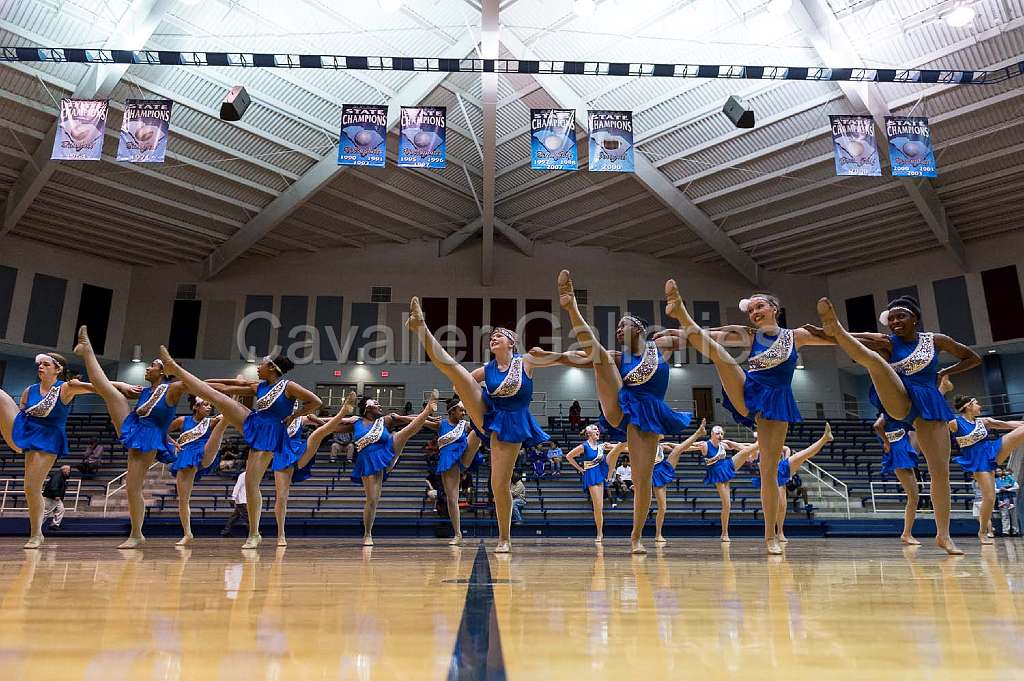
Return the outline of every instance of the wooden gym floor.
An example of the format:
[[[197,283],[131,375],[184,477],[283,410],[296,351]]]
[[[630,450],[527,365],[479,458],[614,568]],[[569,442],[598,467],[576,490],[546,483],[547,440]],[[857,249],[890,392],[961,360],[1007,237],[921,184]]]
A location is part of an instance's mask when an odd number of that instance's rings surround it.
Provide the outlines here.
[[[969,680],[1022,678],[1024,671],[1024,541],[1004,540],[982,550],[976,541],[960,540],[969,555],[950,559],[929,546],[904,550],[895,539],[793,539],[784,559],[765,557],[757,541],[743,539],[725,547],[716,540],[679,539],[642,557],[630,557],[626,540],[610,540],[601,548],[586,540],[518,540],[512,556],[495,556],[470,539],[461,550],[438,541],[381,539],[376,547],[364,550],[353,540],[293,540],[285,550],[269,545],[242,553],[239,540],[202,539],[190,550],[177,550],[170,540],[152,540],[144,551],[117,551],[115,539],[54,538],[39,551],[22,551],[21,540],[0,538],[0,679],[85,679],[101,681],[400,679],[720,679],[870,679],[909,678]]]

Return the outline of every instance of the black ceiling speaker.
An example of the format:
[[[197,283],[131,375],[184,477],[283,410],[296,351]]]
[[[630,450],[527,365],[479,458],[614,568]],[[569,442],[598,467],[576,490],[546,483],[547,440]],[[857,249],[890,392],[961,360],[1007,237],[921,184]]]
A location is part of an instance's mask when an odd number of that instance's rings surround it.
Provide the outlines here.
[[[733,123],[737,128],[750,129],[755,127],[755,114],[753,109],[743,100],[736,96],[730,96],[723,108],[723,112]]]
[[[230,88],[221,104],[220,113],[220,119],[227,121],[239,121],[251,102],[249,95],[243,86],[238,85]]]

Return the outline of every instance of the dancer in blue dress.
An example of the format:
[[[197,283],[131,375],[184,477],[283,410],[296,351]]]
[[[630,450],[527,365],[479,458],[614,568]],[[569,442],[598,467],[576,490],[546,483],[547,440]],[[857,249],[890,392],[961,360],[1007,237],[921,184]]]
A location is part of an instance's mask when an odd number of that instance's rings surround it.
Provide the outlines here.
[[[972,369],[981,363],[980,357],[971,349],[943,334],[920,331],[921,310],[917,301],[908,295],[893,299],[879,318],[880,325],[888,327],[890,333],[849,333],[840,323],[834,308],[827,298],[820,299],[817,306],[822,325],[820,329],[804,327],[810,332],[838,346],[854,361],[867,369],[872,382],[870,400],[892,422],[916,431],[917,443],[926,459],[931,480],[931,499],[935,513],[936,545],[952,555],[962,554],[949,536],[950,495],[949,474],[950,440],[946,425],[953,417],[942,393],[952,388],[947,377]],[[939,370],[939,352],[946,352],[957,358],[957,363]]]
[[[483,456],[479,451],[481,443],[479,437],[466,417],[465,405],[457,395],[446,400],[447,415],[444,419],[427,421],[426,428],[438,431],[437,445],[439,450],[438,461],[435,472],[441,476],[449,516],[453,529],[453,538],[448,542],[452,545],[460,545],[463,540],[459,503],[460,482],[464,473],[474,471],[483,461]]]
[[[265,357],[256,367],[258,381],[241,378],[203,381],[181,367],[170,355],[165,346],[160,346],[160,356],[168,373],[178,378],[186,387],[187,392],[212,403],[229,425],[241,432],[250,449],[247,460],[245,481],[249,527],[249,535],[242,549],[256,549],[263,539],[259,531],[262,508],[261,482],[268,467],[273,470],[276,496],[275,515],[279,545],[285,545],[285,520],[287,505],[287,493],[291,483],[295,465],[304,451],[289,438],[288,428],[294,421],[315,413],[322,407],[320,398],[297,383],[282,377],[295,366],[288,357],[280,353]],[[252,410],[237,400],[234,396],[254,398]]]
[[[360,400],[355,416],[336,417],[316,432],[324,436],[334,432],[352,432],[356,456],[350,476],[352,482],[363,486],[365,496],[363,515],[364,532],[363,546],[374,546],[372,532],[382,491],[382,485],[387,475],[395,466],[410,438],[422,429],[436,409],[439,393],[435,389],[420,414],[413,416],[403,416],[393,413],[386,414],[381,404],[375,399],[364,397]],[[397,432],[391,433],[393,428],[401,428]]]
[[[992,515],[996,499],[994,470],[1005,463],[1013,451],[1024,442],[1024,423],[1017,421],[1008,422],[988,417],[981,417],[982,407],[974,397],[959,395],[953,400],[957,413],[948,423],[949,430],[955,438],[959,451],[956,461],[965,472],[973,476],[982,491],[982,501],[979,514],[979,539],[982,544],[992,544]],[[989,439],[989,430],[1007,430],[1011,432],[994,439]]]
[[[897,477],[906,496],[906,503],[904,515],[904,528],[900,540],[905,544],[919,546],[920,542],[913,537],[912,530],[915,521],[919,495],[915,470],[918,465],[918,454],[912,442],[913,431],[909,431],[899,423],[890,424],[883,412],[874,423],[874,429],[882,444],[883,452],[881,473],[884,477],[892,474]]]
[[[675,470],[683,453],[695,451],[695,443],[706,435],[706,421],[702,420],[696,431],[680,444],[661,442],[656,456],[652,474],[653,495],[656,501],[657,509],[655,521],[655,543],[660,544],[668,543],[663,534],[663,529],[667,514],[667,493],[668,487],[675,479]],[[611,480],[614,476],[618,458],[623,453],[628,453],[628,448],[616,452],[615,456],[609,457],[609,468],[608,479]]]
[[[512,511],[511,481],[513,470],[521,448],[550,440],[530,412],[533,390],[533,373],[535,369],[559,364],[567,355],[534,349],[527,355],[517,353],[518,336],[510,329],[494,328],[489,338],[489,349],[494,358],[486,365],[470,371],[454,360],[437,340],[426,325],[418,298],[413,297],[410,302],[409,328],[417,334],[430,361],[452,382],[455,392],[460,396],[472,423],[483,435],[490,452],[491,486],[499,532],[495,553],[511,552],[510,540]]]
[[[216,469],[220,459],[218,455],[227,422],[222,416],[212,416],[212,405],[201,398],[189,396],[189,403],[192,411],[192,415],[176,417],[170,425],[169,432],[179,434],[174,444],[178,456],[168,469],[175,475],[179,514],[184,536],[176,543],[180,546],[186,546],[194,542],[190,521],[190,497],[195,482]]]
[[[130,536],[117,548],[126,549],[140,548],[145,542],[142,530],[146,512],[143,489],[147,472],[155,461],[167,464],[174,463],[176,453],[168,435],[169,428],[176,415],[176,405],[187,391],[181,382],[172,380],[162,360],[157,358],[146,368],[144,376],[150,385],[143,390],[133,408],[127,398],[105,374],[91,346],[86,326],[79,329],[75,353],[83,358],[88,376],[96,392],[103,400],[120,441],[128,452],[128,467],[125,483],[131,522]]]
[[[743,446],[725,438],[724,428],[716,425],[712,429],[710,438],[697,444],[695,448],[702,455],[705,468],[704,485],[715,487],[721,502],[720,518],[721,530],[720,540],[724,543],[729,543],[729,520],[731,512],[731,481],[735,478],[736,472],[745,462],[749,454],[743,451]],[[729,451],[737,452],[730,456]]]
[[[37,549],[45,541],[42,532],[44,509],[42,486],[55,461],[68,454],[68,442],[66,432],[66,421],[73,399],[79,395],[95,393],[93,386],[77,379],[69,370],[67,360],[59,353],[39,353],[35,358],[39,382],[25,389],[18,404],[5,392],[0,389],[0,431],[13,451],[23,453],[25,457],[24,489],[29,516],[30,535],[24,549]],[[123,395],[138,395],[140,389],[124,383],[115,383]]]
[[[704,330],[696,323],[686,309],[675,281],[669,280],[665,284],[666,314],[680,322],[680,328],[665,330],[657,337],[677,339],[672,349],[685,349],[687,343],[714,363],[723,387],[723,404],[739,424],[757,428],[761,438],[761,477],[770,476],[778,465],[790,423],[800,422],[801,417],[791,386],[800,348],[810,345],[827,345],[828,341],[804,329],[786,329],[779,327],[777,319],[782,306],[775,296],[765,293],[756,293],[738,303],[741,311],[747,314],[751,323],[750,327],[736,325]],[[765,541],[768,554],[781,554],[782,550],[769,519],[778,514],[777,499],[770,487],[761,489],[761,499],[765,514]],[[745,371],[722,345],[741,347],[750,350]]]
[[[626,448],[624,443],[613,445],[600,441],[601,431],[595,423],[586,427],[582,434],[587,440],[566,453],[567,462],[582,475],[582,490],[588,493],[592,508],[596,531],[595,543],[603,543],[603,506],[609,469],[609,461],[618,459],[618,453]],[[582,465],[576,461],[582,454]]]
[[[630,460],[633,468],[634,492],[633,526],[631,535],[632,553],[646,553],[641,541],[643,528],[650,510],[652,474],[661,436],[680,434],[691,422],[691,413],[673,411],[665,402],[670,373],[667,358],[674,343],[672,338],[647,339],[646,322],[632,315],[624,316],[617,325],[616,344],[622,348],[622,352],[610,352],[602,347],[593,330],[582,317],[576,301],[572,280],[567,269],[558,274],[559,303],[569,317],[576,338],[583,350],[566,357],[562,363],[577,366],[590,366],[594,369],[597,392],[605,422],[620,438],[623,433],[631,453]]]

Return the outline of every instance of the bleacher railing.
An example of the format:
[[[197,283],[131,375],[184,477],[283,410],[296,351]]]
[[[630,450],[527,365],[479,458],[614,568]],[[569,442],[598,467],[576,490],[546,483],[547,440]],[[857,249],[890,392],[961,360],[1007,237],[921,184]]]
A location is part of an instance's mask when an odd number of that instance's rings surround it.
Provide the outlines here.
[[[838,496],[845,502],[846,514],[847,519],[851,518],[851,509],[848,485],[812,461],[806,461],[804,465],[806,469],[820,484],[819,491],[823,488],[829,490]]]
[[[24,497],[25,493],[23,483],[23,479],[9,478],[4,480],[4,486],[0,500],[0,516],[7,512],[27,512],[27,506],[13,505],[8,507],[7,502],[9,496],[13,500],[19,496]],[[73,502],[71,505],[65,504],[66,511],[77,512],[81,493],[82,480],[77,479],[69,482],[69,486],[74,483],[73,496]],[[22,489],[12,489],[18,482],[22,482]],[[66,500],[70,495],[66,493],[65,498]]]
[[[870,485],[872,513],[894,513],[903,514],[903,510],[893,509],[879,509],[877,505],[878,498],[899,498],[907,496],[900,483],[896,481],[871,481]],[[974,496],[973,483],[969,481],[950,481],[951,501],[958,499],[971,501],[972,509],[966,509],[951,507],[951,514],[972,514]],[[930,490],[932,482],[917,482],[920,498],[931,498]],[[919,508],[916,513],[921,514],[934,513],[933,508]],[[955,487],[967,487],[966,491],[957,492]],[[889,492],[884,490],[888,488],[896,488],[897,491]]]
[[[128,470],[112,479],[107,483],[103,507],[103,516],[107,515],[108,506],[110,499],[113,495],[126,488],[126,478]],[[165,465],[159,462],[154,462],[151,466],[147,468],[147,472],[158,466]]]

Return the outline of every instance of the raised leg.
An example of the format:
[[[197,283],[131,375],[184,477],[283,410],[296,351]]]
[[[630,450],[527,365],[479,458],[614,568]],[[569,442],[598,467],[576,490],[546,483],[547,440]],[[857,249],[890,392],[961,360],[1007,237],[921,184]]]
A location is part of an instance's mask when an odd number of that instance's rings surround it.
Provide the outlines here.
[[[714,364],[725,392],[730,401],[739,413],[744,415],[748,414],[744,395],[745,373],[729,353],[692,319],[685,307],[675,280],[671,279],[665,283],[666,305],[666,314],[680,322],[680,327],[686,335],[687,342]]]
[[[475,380],[467,369],[455,361],[436,339],[427,327],[418,298],[414,296],[410,302],[410,314],[408,325],[418,336],[429,359],[452,383],[455,390],[462,401],[470,418],[479,428],[483,428],[484,416],[486,411],[479,382]]]
[[[258,547],[262,539],[259,529],[262,512],[263,501],[260,488],[265,473],[272,460],[273,453],[265,451],[250,451],[247,460],[245,482],[247,502],[247,512],[249,528],[249,534],[246,541],[243,545],[242,549],[254,549]]]
[[[451,522],[453,530],[453,537],[448,544],[457,545],[462,543],[461,521],[459,503],[459,485],[461,477],[461,472],[458,465],[454,465],[442,473],[442,482],[446,497],[446,502],[449,518]]]
[[[190,497],[194,482],[196,471],[195,467],[189,467],[176,472],[176,484],[178,500],[178,511],[183,533],[182,539],[175,545],[186,546],[192,543],[194,538],[192,532],[190,522]]]
[[[904,528],[900,538],[904,544],[913,545],[918,545],[921,543],[913,537],[912,531],[916,516],[916,511],[919,498],[918,485],[913,469],[896,469],[895,473],[905,493],[907,498],[904,516]]]
[[[715,486],[721,502],[720,520],[721,526],[721,541],[727,543],[731,541],[729,535],[729,523],[731,508],[731,503],[730,484],[727,482],[723,483],[717,483]]]
[[[307,439],[307,448],[296,464],[297,469],[304,467],[317,452],[324,439],[338,430],[344,419],[351,415],[355,408],[357,399],[355,392],[350,392],[346,398],[338,413],[325,423],[314,430]]]
[[[663,532],[663,528],[667,513],[667,486],[662,486],[653,489],[657,507],[655,523],[656,534],[655,539],[655,543],[660,544],[664,544],[668,542],[664,537]]]
[[[288,501],[292,476],[294,469],[291,468],[279,471],[274,471],[275,487],[275,518],[277,526],[277,546],[287,546],[286,533],[286,521]]]
[[[129,538],[117,547],[121,549],[134,549],[139,548],[146,542],[142,530],[145,517],[145,503],[143,495],[143,488],[148,470],[155,460],[156,451],[142,452],[131,448],[128,453],[128,469],[126,477],[126,488],[131,526]]]
[[[96,357],[87,333],[87,328],[83,326],[79,328],[77,344],[74,348],[74,353],[83,358],[88,378],[96,392],[103,400],[105,404],[112,422],[118,435],[120,435],[122,423],[131,410],[128,400],[110,381],[103,370]]]
[[[436,411],[437,403],[439,396],[438,390],[434,389],[431,396],[421,412],[407,425],[397,432],[392,435],[393,446],[395,453],[395,460],[399,457],[410,438],[421,430],[429,417]]]
[[[210,466],[216,457],[220,450],[224,434],[229,424],[228,418],[220,418],[214,426],[213,430],[209,439],[204,447],[204,452],[200,466],[203,468]]]
[[[828,298],[821,298],[816,305],[824,333],[833,338],[838,346],[854,361],[864,367],[868,372],[881,402],[887,413],[895,419],[902,419],[909,413],[911,405],[907,392],[898,376],[889,364],[882,356],[866,347],[843,327],[838,320],[834,307]]]
[[[23,548],[30,549],[36,549],[43,543],[44,539],[42,532],[44,509],[44,503],[42,495],[42,487],[56,459],[56,455],[35,451],[26,452],[24,487],[29,516],[30,528],[30,538]]]
[[[472,464],[481,445],[481,442],[479,437],[475,431],[469,433],[467,440],[467,448],[460,459],[463,469],[467,468]]]
[[[623,415],[618,402],[618,392],[622,386],[621,377],[613,359],[606,349],[600,344],[593,330],[583,318],[576,301],[573,285],[568,270],[562,270],[558,276],[559,303],[569,317],[573,332],[582,350],[587,353],[595,372],[595,380],[598,397],[605,419],[613,426],[617,426],[621,423]]]
[[[1024,426],[1020,426],[1002,436],[1000,448],[997,455],[997,464],[1001,466],[1005,464],[1015,449],[1024,443]]]
[[[379,472],[371,476],[363,476],[362,481],[365,494],[363,516],[364,533],[363,546],[373,546],[372,532],[378,505],[381,493],[383,478],[383,472]]]
[[[20,452],[20,450],[13,441],[13,437],[12,433],[14,420],[19,411],[18,405],[10,395],[4,391],[0,389],[0,434],[11,449],[16,452]]]
[[[931,500],[935,515],[936,531],[936,545],[952,555],[962,555],[963,551],[957,548],[949,535],[951,499],[949,471],[950,451],[950,439],[947,424],[937,421],[928,421],[918,418],[914,423],[919,447],[927,462],[929,475],[931,480]]]
[[[631,535],[631,553],[642,554],[647,552],[641,541],[644,526],[649,513],[652,496],[652,473],[659,440],[657,434],[639,430],[635,425],[630,424],[627,429],[627,440],[632,472],[634,498],[633,503],[633,525]]]
[[[760,455],[760,469],[761,485],[760,494],[765,522],[764,533],[768,554],[779,555],[783,552],[776,537],[776,520],[778,516],[779,497],[777,491],[777,470],[788,429],[788,422],[768,420],[758,417],[756,422]]]
[[[600,485],[592,485],[588,487],[588,491],[592,507],[596,531],[595,543],[603,543],[603,514],[604,484]]]
[[[170,355],[166,347],[161,345],[159,352],[166,373],[173,376],[184,384],[188,393],[212,403],[222,415],[235,428],[241,433],[245,419],[250,412],[249,408],[229,396],[222,393],[181,367]]]
[[[789,468],[791,476],[797,472],[802,465],[820,452],[826,444],[831,443],[834,439],[831,430],[830,424],[826,423],[825,431],[819,439],[808,447],[792,454],[789,459]]]
[[[491,439],[491,485],[495,506],[495,513],[499,531],[498,542],[495,549],[495,553],[507,553],[511,551],[510,539],[512,515],[511,479],[513,470],[521,448],[521,443],[510,443],[499,441],[493,433]]]

